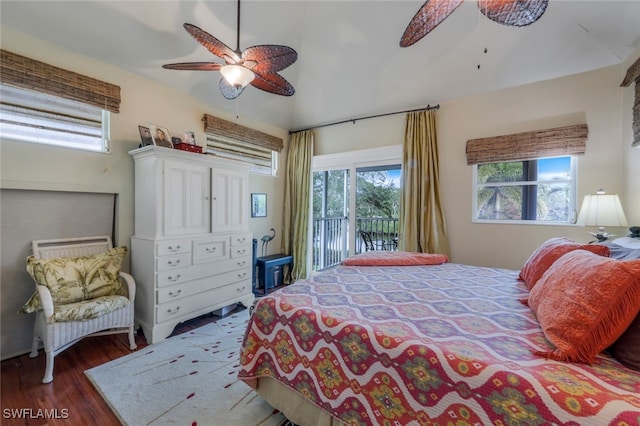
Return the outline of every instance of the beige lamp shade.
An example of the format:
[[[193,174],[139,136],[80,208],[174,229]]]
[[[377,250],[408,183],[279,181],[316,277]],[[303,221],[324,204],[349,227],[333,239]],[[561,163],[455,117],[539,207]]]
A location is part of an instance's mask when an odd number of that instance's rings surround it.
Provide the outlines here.
[[[585,196],[582,205],[577,221],[577,224],[584,226],[598,226],[599,232],[595,235],[599,241],[604,241],[610,236],[604,231],[605,227],[623,227],[627,226],[627,220],[619,198],[617,194],[607,194],[599,190],[597,194],[590,194]]]

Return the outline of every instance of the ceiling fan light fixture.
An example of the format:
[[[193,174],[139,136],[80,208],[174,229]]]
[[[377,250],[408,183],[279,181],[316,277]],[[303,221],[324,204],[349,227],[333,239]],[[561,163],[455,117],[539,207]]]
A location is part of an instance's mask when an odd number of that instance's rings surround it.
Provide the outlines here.
[[[255,76],[254,72],[240,65],[232,64],[221,67],[220,71],[223,77],[231,86],[238,87],[245,87],[254,80]]]

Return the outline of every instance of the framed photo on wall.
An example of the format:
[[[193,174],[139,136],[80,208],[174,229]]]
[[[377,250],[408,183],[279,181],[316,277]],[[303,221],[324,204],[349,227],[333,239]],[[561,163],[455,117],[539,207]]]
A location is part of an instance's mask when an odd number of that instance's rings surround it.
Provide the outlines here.
[[[251,217],[267,217],[267,201],[266,194],[262,193],[251,193]]]

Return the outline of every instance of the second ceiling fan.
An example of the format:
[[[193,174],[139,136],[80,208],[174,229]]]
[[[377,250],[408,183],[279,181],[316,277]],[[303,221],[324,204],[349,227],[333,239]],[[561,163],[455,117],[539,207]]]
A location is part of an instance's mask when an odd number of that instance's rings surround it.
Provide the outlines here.
[[[213,62],[193,62],[166,64],[162,68],[177,70],[208,71],[221,71],[222,77],[219,82],[219,87],[223,96],[227,99],[236,99],[248,84],[267,92],[285,96],[292,96],[295,92],[293,86],[277,72],[286,68],[297,60],[297,52],[290,47],[279,45],[258,45],[249,47],[244,50],[240,50],[240,0],[237,1],[237,43],[235,51],[212,35],[196,26],[188,23],[183,25],[188,33],[214,55],[224,60],[224,64]]]
[[[548,0],[478,0],[478,7],[482,14],[495,22],[509,26],[521,27],[529,25],[537,21],[544,13],[548,4]],[[460,6],[464,0],[427,0],[411,20],[401,38],[400,47],[409,47],[421,39],[434,29]]]

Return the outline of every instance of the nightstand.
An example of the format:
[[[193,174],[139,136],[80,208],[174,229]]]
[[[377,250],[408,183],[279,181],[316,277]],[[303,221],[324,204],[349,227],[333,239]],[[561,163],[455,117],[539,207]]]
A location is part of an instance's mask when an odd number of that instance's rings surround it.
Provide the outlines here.
[[[290,270],[292,266],[293,256],[282,254],[275,254],[273,255],[259,257],[256,259],[256,263],[258,270],[258,288],[262,290],[266,294],[271,289],[283,284],[284,280],[284,266],[288,265]]]

